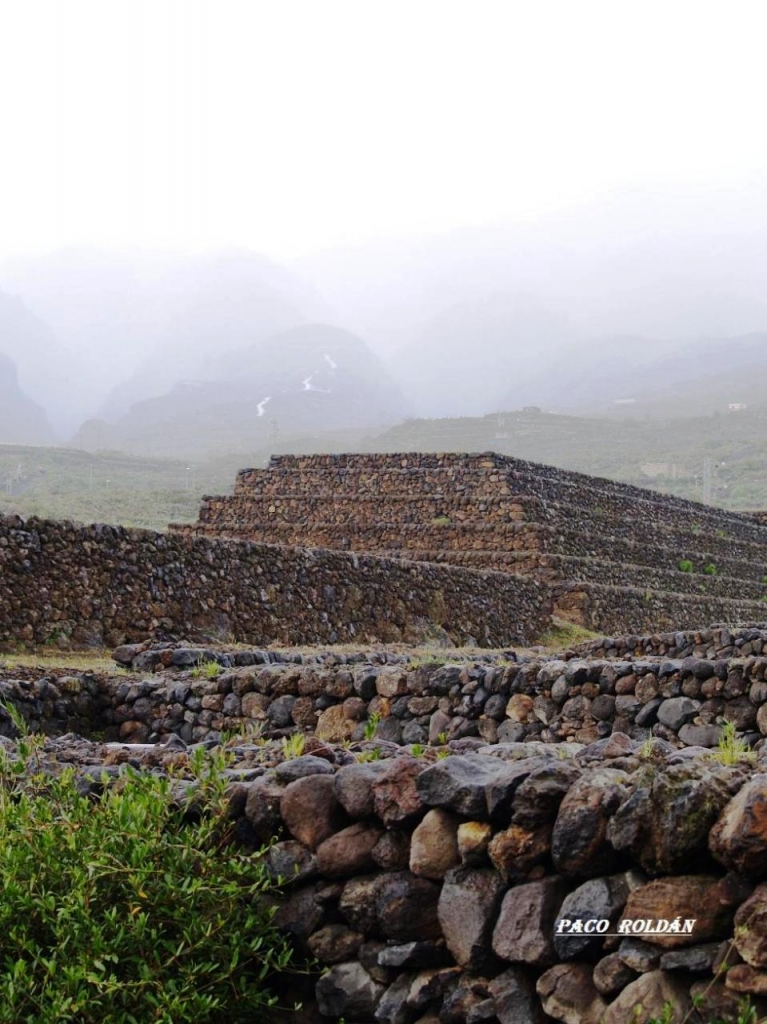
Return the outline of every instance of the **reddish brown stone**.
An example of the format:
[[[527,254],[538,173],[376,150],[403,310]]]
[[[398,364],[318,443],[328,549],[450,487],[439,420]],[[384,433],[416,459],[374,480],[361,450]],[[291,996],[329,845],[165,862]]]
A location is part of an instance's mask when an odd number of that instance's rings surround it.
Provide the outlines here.
[[[702,875],[690,875],[658,879],[630,891],[622,920],[679,920],[696,919],[691,933],[667,933],[653,935],[631,931],[631,936],[670,949],[725,937],[731,925],[735,909],[743,894],[730,888],[726,879]]]
[[[684,1020],[692,1005],[689,993],[689,982],[685,982],[672,972],[654,970],[641,975],[627,986],[609,1006],[601,1019],[601,1024],[625,1024],[629,1021],[644,1024],[649,1021],[662,1019],[666,1005],[672,1005],[675,1020]]]
[[[767,995],[767,972],[756,970],[748,964],[741,964],[733,966],[726,974],[725,983],[727,988],[737,992],[763,996]]]
[[[753,967],[763,968],[767,966],[767,883],[762,883],[739,908],[735,916],[735,947],[744,961]]]
[[[550,854],[551,846],[552,825],[544,825],[532,830],[526,829],[518,825],[511,825],[508,829],[497,833],[489,844],[488,851],[491,862],[507,882],[527,874],[531,868],[540,863]]]
[[[426,809],[416,787],[416,779],[427,766],[420,760],[410,757],[397,757],[389,762],[373,784],[373,804],[375,813],[388,828],[413,824],[421,818]]]
[[[280,802],[280,812],[285,825],[293,836],[310,849],[316,850],[320,844],[346,825],[348,820],[334,794],[334,781],[331,775],[311,775],[299,779],[287,785]]]
[[[753,878],[764,878],[767,874],[767,774],[758,774],[745,784],[724,809],[717,823],[711,831],[709,842],[711,852],[723,864]]]
[[[316,856],[317,868],[321,876],[330,877],[345,877],[372,870],[375,866],[372,856],[372,852],[382,835],[382,830],[363,823],[355,823],[331,836],[318,846]]]

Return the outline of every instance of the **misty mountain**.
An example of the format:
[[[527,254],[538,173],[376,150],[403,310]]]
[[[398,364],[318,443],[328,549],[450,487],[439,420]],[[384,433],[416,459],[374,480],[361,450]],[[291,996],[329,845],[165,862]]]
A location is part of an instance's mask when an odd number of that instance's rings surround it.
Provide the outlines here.
[[[678,339],[736,336],[767,329],[767,295],[762,278],[767,252],[767,193],[761,186],[751,193],[680,195],[645,190],[616,196],[600,195],[597,201],[531,220],[469,227],[424,237],[391,239],[320,252],[295,262],[296,271],[319,290],[344,317],[344,323],[365,336],[379,353],[389,356],[412,344],[425,325],[442,316],[452,306],[476,303],[491,294],[526,294],[541,306],[568,318],[578,338],[633,336]]]
[[[50,414],[52,409],[63,414],[64,405],[70,405],[70,419],[51,414],[51,419],[62,433],[71,428],[77,404],[75,398],[82,369],[75,358],[60,343],[46,323],[32,312],[19,297],[0,292],[0,353],[4,353],[14,364],[13,377],[18,376],[18,385],[30,399],[42,405]],[[50,433],[50,424],[46,424],[46,430]]]
[[[153,455],[173,453],[189,456],[218,451],[247,452],[263,446],[272,438],[354,428],[372,428],[393,424],[409,410],[397,386],[362,339],[342,329],[323,324],[311,324],[288,330],[212,360],[206,378],[180,380],[162,396],[135,403],[114,425],[97,419],[85,423],[72,443],[90,450],[108,448]]]
[[[0,444],[50,444],[53,439],[53,432],[42,407],[31,400],[20,387],[16,366],[8,356],[0,353]]]
[[[661,419],[699,416],[714,412],[727,412],[730,405],[755,405],[763,403],[764,390],[760,379],[767,373],[767,333],[730,338],[702,339],[695,342],[663,341],[640,337],[611,337],[579,347],[550,366],[531,383],[532,403],[548,410],[591,414]],[[508,393],[504,408],[513,408],[516,396],[513,389]]]
[[[512,408],[531,404],[534,392],[531,387],[539,367],[573,341],[576,335],[572,326],[566,319],[527,296],[498,293],[451,306],[422,327],[411,344],[389,360],[403,387],[421,415],[478,415],[509,406],[506,398],[511,390],[515,396]]]
[[[27,261],[4,274],[68,349],[85,365],[73,383],[75,401],[69,401],[70,432],[88,415],[116,421],[134,402],[163,394],[181,378],[209,376],[209,362],[224,352],[241,348],[325,313],[322,301],[295,276],[260,255],[237,249],[222,250],[196,257],[72,248]],[[73,411],[80,412],[77,422],[71,421]]]

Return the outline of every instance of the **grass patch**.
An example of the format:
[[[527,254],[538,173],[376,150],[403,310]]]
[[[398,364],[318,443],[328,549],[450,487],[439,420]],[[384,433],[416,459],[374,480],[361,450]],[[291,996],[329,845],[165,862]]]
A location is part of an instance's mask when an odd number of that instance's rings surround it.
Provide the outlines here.
[[[48,670],[52,668],[112,675],[130,675],[129,671],[113,661],[108,651],[100,649],[72,652],[63,652],[47,649],[25,653],[12,653],[0,654],[0,670],[5,671],[14,667],[25,668],[37,668]]]
[[[552,621],[553,627],[543,635],[540,641],[540,646],[556,652],[565,648],[600,639],[601,635],[570,621],[554,617]]]

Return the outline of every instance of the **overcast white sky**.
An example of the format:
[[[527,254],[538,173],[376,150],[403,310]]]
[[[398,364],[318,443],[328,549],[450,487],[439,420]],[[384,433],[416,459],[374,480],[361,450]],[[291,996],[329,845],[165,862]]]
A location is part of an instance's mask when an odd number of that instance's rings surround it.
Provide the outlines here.
[[[325,246],[525,218],[637,189],[693,193],[759,187],[767,165],[765,121],[767,6],[762,0],[564,0],[65,0],[0,0],[0,257],[80,242],[190,247],[239,243],[286,260]]]

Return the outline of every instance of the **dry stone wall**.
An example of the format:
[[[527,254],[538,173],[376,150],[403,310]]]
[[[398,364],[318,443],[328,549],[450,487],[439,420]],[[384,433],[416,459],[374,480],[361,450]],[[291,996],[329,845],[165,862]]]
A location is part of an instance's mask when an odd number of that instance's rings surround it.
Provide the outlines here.
[[[738,1020],[741,1000],[748,995],[759,1019],[767,1013],[763,981],[767,964],[767,841],[763,810],[767,794],[767,758],[759,744],[750,758],[723,759],[712,752],[655,737],[651,744],[616,731],[596,742],[482,744],[468,737],[427,749],[378,742],[339,744],[309,735],[302,755],[291,758],[279,743],[255,743],[246,735],[228,742],[229,813],[235,846],[222,851],[262,857],[270,873],[284,881],[275,922],[319,967],[314,974],[284,979],[284,991],[304,1004],[288,1018],[295,1024],[481,1024],[544,1024],[548,1021],[618,1024],[669,1018],[700,1023]],[[195,805],[195,786],[185,775],[192,749],[176,734],[162,744],[90,744],[71,736],[49,741],[42,756],[48,770],[53,758],[74,767],[80,792],[96,795],[119,780],[127,765],[139,771],[172,771],[176,799]],[[571,689],[588,700],[579,657],[546,664],[555,683],[568,680],[560,665],[572,665]],[[120,683],[139,692],[147,684],[139,674]],[[170,657],[190,661],[190,649],[174,648]],[[169,652],[148,649],[133,653],[133,660]],[[332,666],[339,684],[351,661]],[[375,687],[390,692],[393,680],[377,678]],[[150,702],[150,689],[132,700]],[[685,679],[702,679],[699,672],[681,673]]]
[[[0,519],[0,642],[38,644],[64,637],[78,644],[112,645],[126,639],[142,639],[159,629],[184,636],[202,632],[255,643],[327,644],[364,639],[415,641],[431,637],[492,647],[533,641],[550,622],[546,585],[530,579],[423,563],[408,563],[332,551],[311,551],[103,526],[79,526],[65,522],[5,517]]]
[[[453,755],[435,763],[409,756],[338,767],[313,755],[282,765],[264,777],[239,787],[232,804],[257,841],[278,835],[267,857],[273,873],[295,880],[276,917],[281,927],[325,966],[306,1012],[323,1021],[442,1024],[541,1024],[545,1021],[612,1024],[667,1019],[703,1022],[737,1020],[740,1002],[749,995],[759,1020],[767,1010],[762,984],[767,963],[767,839],[754,813],[767,797],[767,777],[759,767],[691,759],[658,743],[648,752],[618,733],[602,744],[558,757],[538,743]]]
[[[205,498],[196,525],[175,528],[188,535],[237,537],[286,544],[373,552],[391,557],[494,570],[536,577],[552,584],[562,596],[554,611],[596,630],[663,629],[722,620],[734,622],[760,618],[767,595],[767,529],[751,518],[664,495],[489,453],[479,455],[447,454],[275,456],[266,470],[243,470],[238,476],[233,497]]]
[[[0,699],[15,703],[36,731],[96,731],[113,740],[154,742],[175,734],[189,744],[226,733],[281,736],[304,730],[328,742],[375,740],[388,747],[458,741],[478,747],[501,742],[594,743],[619,731],[640,742],[655,736],[674,746],[715,747],[726,722],[732,722],[748,743],[761,750],[767,730],[767,627],[731,631],[723,628],[699,633],[660,634],[653,637],[604,638],[561,657],[507,654],[457,660],[414,660],[403,654],[360,650],[347,653],[292,654],[268,649],[215,650],[176,643],[123,645],[114,652],[115,661],[131,671],[129,678],[65,673],[4,678],[0,685]]]
[[[229,815],[237,848],[263,858],[271,874],[286,881],[276,911],[277,924],[320,969],[285,981],[285,991],[305,1004],[289,1017],[296,1024],[546,1024],[621,1024],[673,1017],[691,1022],[736,1021],[746,996],[761,1020],[767,1013],[763,982],[767,971],[767,625],[605,638],[558,655],[488,654],[444,664],[381,650],[312,651],[193,647],[179,643],[122,645],[112,655],[128,676],[21,669],[15,679],[0,671],[0,699],[14,703],[35,730],[91,729],[118,743],[91,743],[60,736],[46,744],[42,759],[73,765],[81,792],[95,795],[118,780],[127,765],[139,771],[171,771],[177,799],[194,802],[194,786],[184,775],[194,745],[214,746],[227,728]],[[733,722],[749,754],[724,756],[716,745],[724,722]],[[12,751],[14,726],[0,706],[1,745]],[[280,738],[304,731],[304,752],[292,757]]]

